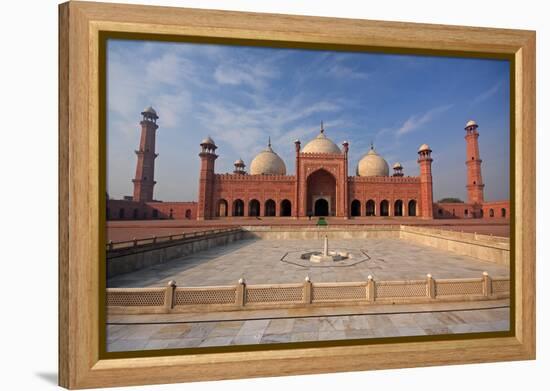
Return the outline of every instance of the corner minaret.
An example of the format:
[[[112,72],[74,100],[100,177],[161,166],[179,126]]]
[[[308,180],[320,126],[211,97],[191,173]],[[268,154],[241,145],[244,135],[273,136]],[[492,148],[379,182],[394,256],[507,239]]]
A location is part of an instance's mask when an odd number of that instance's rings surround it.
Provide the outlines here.
[[[433,160],[431,156],[432,149],[426,144],[422,144],[417,152],[419,156],[418,161],[420,168],[420,210],[419,217],[430,219],[433,218],[433,186],[431,165]]]
[[[348,162],[349,144],[348,140],[342,143],[345,161],[344,165],[344,169],[343,180],[342,182],[344,187],[344,201],[345,199],[344,208],[344,218],[347,219],[349,218],[349,209],[348,207],[351,201],[349,199],[349,192],[348,185],[349,187],[348,168]]]
[[[478,126],[476,122],[470,119],[466,125],[465,129],[466,133],[465,137],[466,143],[466,152],[467,158],[466,162],[467,170],[467,184],[466,186],[468,194],[468,202],[474,204],[480,204],[484,202],[484,185],[482,180],[481,167],[482,160],[480,158],[478,143],[479,134],[477,130]]]
[[[201,159],[201,165],[199,183],[199,195],[197,215],[198,220],[210,219],[214,217],[213,193],[214,191],[214,175],[215,161],[218,156],[214,153],[217,147],[211,137],[208,137],[201,142],[201,152],[198,154]]]
[[[132,180],[134,184],[133,200],[146,202],[153,200],[153,190],[156,183],[154,180],[154,166],[155,160],[158,155],[155,151],[156,130],[159,128],[156,122],[158,118],[156,111],[150,106],[141,113],[142,117],[141,126],[141,135],[139,149],[135,151],[137,157],[137,161],[135,178]]]

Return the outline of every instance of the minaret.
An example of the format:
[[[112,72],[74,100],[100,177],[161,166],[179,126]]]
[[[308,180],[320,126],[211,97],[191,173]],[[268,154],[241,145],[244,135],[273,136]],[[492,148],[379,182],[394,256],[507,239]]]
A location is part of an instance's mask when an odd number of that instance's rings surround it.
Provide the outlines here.
[[[348,161],[349,145],[349,141],[345,141],[342,143],[343,147],[344,157],[345,161],[344,168],[344,176],[343,180],[344,192],[344,201],[345,199],[344,208],[344,216],[346,219],[349,218],[349,207],[348,207],[350,202],[349,197],[349,192],[348,185],[349,187],[348,178]]]
[[[420,210],[419,217],[430,219],[433,218],[433,193],[432,174],[431,165],[433,160],[430,155],[432,151],[427,144],[422,144],[417,152],[419,156],[418,161],[420,168]]]
[[[478,143],[479,134],[477,130],[478,126],[476,122],[470,119],[466,125],[465,129],[466,133],[465,137],[466,143],[466,152],[467,158],[466,162],[467,170],[467,184],[466,186],[468,194],[468,202],[472,204],[480,204],[484,202],[484,196],[483,192],[484,186],[482,179],[481,168],[481,164],[482,160],[480,158]]]
[[[134,187],[133,200],[146,202],[153,200],[153,188],[156,183],[154,180],[154,167],[155,159],[159,155],[155,153],[155,146],[156,130],[159,128],[156,122],[158,118],[156,111],[150,106],[141,113],[142,117],[141,126],[141,135],[139,149],[135,151],[137,157],[137,161],[135,178],[133,179]]]
[[[394,177],[403,177],[404,175],[403,173],[403,169],[402,165],[398,162],[396,162],[393,166],[394,173],[393,174]]]
[[[295,148],[295,174],[296,172],[295,179],[295,189],[294,206],[292,209],[292,216],[297,219],[300,215],[301,211],[301,203],[302,201],[299,196],[300,192],[300,185],[301,181],[300,174],[300,157],[301,143],[299,139],[294,140]]]
[[[239,159],[234,162],[234,164],[235,168],[233,172],[235,174],[243,175],[246,174],[245,168],[245,164],[243,160],[241,159]]]
[[[197,220],[211,219],[214,215],[213,195],[214,187],[214,171],[215,161],[218,156],[214,153],[217,148],[214,142],[209,136],[200,143],[201,151],[199,155],[201,159],[201,165],[199,183],[199,195],[197,215]]]

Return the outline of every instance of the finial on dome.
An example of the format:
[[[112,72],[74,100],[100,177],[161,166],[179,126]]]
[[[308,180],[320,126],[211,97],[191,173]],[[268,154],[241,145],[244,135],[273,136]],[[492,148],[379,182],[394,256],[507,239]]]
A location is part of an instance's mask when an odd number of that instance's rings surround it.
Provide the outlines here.
[[[271,140],[269,135],[268,138],[268,147],[271,147]]]
[[[320,132],[323,133],[324,133],[324,127],[323,122],[321,119]]]
[[[374,150],[374,147],[373,142],[371,139],[370,145],[370,149],[373,150]]]

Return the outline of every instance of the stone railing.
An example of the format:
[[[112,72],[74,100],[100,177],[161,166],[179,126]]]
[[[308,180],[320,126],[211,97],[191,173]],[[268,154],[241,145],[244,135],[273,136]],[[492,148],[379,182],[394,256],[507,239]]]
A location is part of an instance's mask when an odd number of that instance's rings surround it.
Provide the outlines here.
[[[473,233],[461,232],[415,226],[401,225],[399,238],[405,240],[415,243],[436,248],[440,250],[451,252],[456,254],[468,256],[478,259],[508,266],[510,261],[510,245],[509,238]]]
[[[242,230],[238,227],[231,227],[229,228],[223,228],[206,230],[202,231],[186,232],[180,234],[176,234],[163,236],[153,236],[148,238],[134,239],[127,241],[121,241],[117,242],[109,241],[106,245],[106,251],[113,251],[132,248],[136,248],[149,247],[161,244],[167,244],[188,239],[193,239],[215,234],[233,232]]]
[[[401,231],[432,234],[451,239],[459,239],[473,241],[479,241],[506,245],[510,243],[510,238],[501,236],[482,234],[474,232],[465,232],[459,230],[460,226],[456,226],[454,230],[438,228],[438,227],[411,225],[401,225]]]
[[[213,247],[226,245],[234,241],[243,239],[243,230],[239,227],[234,227],[230,228],[216,229],[197,232],[191,232],[160,237],[155,237],[144,239],[137,239],[130,241],[107,244],[107,278],[121,274],[135,271],[147,267],[163,263],[182,258],[200,251],[204,251]]]
[[[144,314],[269,309],[297,308],[301,307],[320,306],[391,304],[415,304],[448,301],[464,301],[502,299],[510,297],[510,279],[506,277],[491,278],[486,272],[481,278],[455,279],[435,279],[430,275],[421,280],[387,281],[376,281],[370,276],[365,282],[312,283],[307,276],[303,283],[289,284],[248,285],[241,279],[236,285],[195,287],[178,287],[174,281],[170,281],[166,287],[144,288],[107,288],[106,300],[108,314]]]

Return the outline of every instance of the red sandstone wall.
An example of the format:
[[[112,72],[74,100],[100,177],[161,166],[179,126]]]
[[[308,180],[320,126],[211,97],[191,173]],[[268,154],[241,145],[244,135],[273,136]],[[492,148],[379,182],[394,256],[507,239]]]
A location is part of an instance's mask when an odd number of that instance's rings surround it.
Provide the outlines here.
[[[295,187],[295,176],[263,175],[218,174],[214,178],[214,215],[220,218],[220,212],[223,211],[223,206],[220,210],[220,204],[226,201],[228,211],[227,216],[232,216],[234,203],[238,200],[242,200],[244,205],[243,215],[249,217],[251,201],[256,199],[259,203],[259,216],[266,216],[266,202],[272,199],[275,203],[275,216],[281,216],[281,204],[283,200],[288,200],[291,205],[291,210],[295,207],[294,203]]]
[[[380,216],[381,202],[387,199],[389,208],[388,215],[394,216],[396,211],[395,205],[396,201],[401,200],[403,204],[402,209],[402,216],[409,216],[409,201],[416,203],[416,216],[420,216],[420,179],[417,177],[350,177],[349,184],[349,199],[350,205],[355,200],[359,200],[361,205],[360,216],[366,216],[366,204],[368,200],[374,200],[376,208],[375,215]]]
[[[474,217],[475,208],[472,204],[462,203],[434,203],[433,212],[434,218],[444,219],[455,218],[459,219],[470,218]]]
[[[492,201],[490,202],[485,202],[482,204],[483,216],[486,218],[510,218],[510,205],[509,201]]]
[[[139,202],[123,200],[107,200],[107,220],[139,220],[162,219],[196,219],[197,213],[197,202]]]
[[[485,202],[480,205],[475,205],[467,203],[434,203],[433,213],[435,218],[458,218],[462,219],[467,218],[509,218],[510,214],[509,205],[509,201],[494,201],[492,202]],[[502,211],[504,208],[504,214]]]

